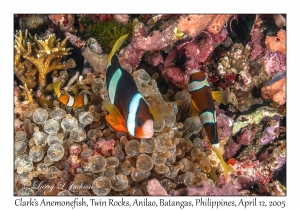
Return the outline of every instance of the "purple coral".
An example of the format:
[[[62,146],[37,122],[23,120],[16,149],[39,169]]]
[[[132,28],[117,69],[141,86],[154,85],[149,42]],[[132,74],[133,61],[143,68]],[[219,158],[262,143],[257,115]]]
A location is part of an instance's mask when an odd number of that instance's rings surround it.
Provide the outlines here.
[[[279,122],[274,120],[269,122],[270,124],[270,126],[269,126],[264,130],[262,138],[260,140],[263,146],[264,145],[265,145],[272,141],[276,138],[278,137],[279,133]]]
[[[251,41],[247,44],[250,45],[252,48],[250,54],[250,61],[252,61],[258,58],[265,50],[263,46],[262,47],[262,42],[263,32],[261,28],[260,29],[260,24],[261,22],[258,16],[257,16],[255,21],[254,22],[252,29],[250,33],[251,37]]]
[[[228,137],[232,134],[232,130],[231,129],[233,125],[234,122],[232,118],[229,117],[222,113],[220,113],[217,117],[217,123],[218,131],[222,132],[221,133],[219,136],[220,139],[224,139]]]
[[[162,55],[158,52],[154,52],[156,53],[151,53],[146,55],[145,57],[145,61],[149,64],[155,67],[159,67],[159,66],[163,65],[164,61],[164,59]]]
[[[185,54],[187,58],[187,62],[186,62],[185,66],[188,71],[194,69],[198,69],[199,67],[199,63],[203,62],[207,61],[206,60],[215,48],[217,46],[222,42],[224,41],[228,34],[227,28],[223,28],[218,34],[213,34],[206,32],[202,33],[207,35],[207,37],[204,42],[199,45],[199,46],[194,42],[190,42],[185,45]]]
[[[228,160],[229,159],[233,157],[240,149],[241,148],[241,144],[240,143],[236,143],[234,140],[230,139],[227,143],[224,148],[224,153],[223,157]]]
[[[249,159],[244,159],[240,161],[236,161],[235,166],[234,164],[235,172],[235,173],[239,175],[239,177],[242,175],[248,176],[247,178],[249,185],[252,181],[251,180],[253,179],[253,182],[257,184],[260,188],[260,192],[263,192],[266,187],[266,185],[270,182],[275,178],[276,174],[283,166],[286,162],[286,141],[282,141],[280,145],[281,146],[276,147],[272,152],[266,155],[265,159],[261,160],[249,161]]]
[[[243,129],[242,128],[240,139],[240,143],[243,145],[249,145],[250,143],[254,138],[259,129],[258,128],[254,126],[249,126],[251,127],[247,127]]]
[[[85,41],[84,41],[79,37],[74,35],[67,31],[66,30],[65,35],[65,36],[69,38],[68,39],[71,43],[74,46],[78,48],[81,48],[85,47]]]
[[[214,196],[227,195],[231,196],[234,195],[238,195],[238,191],[236,187],[233,183],[229,182],[227,182],[221,187],[215,187],[214,184],[208,181],[202,181],[199,185],[195,186],[188,187],[180,190],[177,190],[174,195],[178,196],[179,195],[199,196]]]
[[[286,70],[286,56],[279,52],[272,52],[268,50],[266,50],[263,59],[264,64],[264,68],[266,72],[270,77],[278,72],[285,72]]]
[[[144,37],[148,35],[147,34],[145,30],[145,26],[143,23],[139,23],[134,26],[134,27],[130,44],[126,47],[120,50],[119,57],[124,59],[124,62],[129,64],[133,67],[137,67],[139,64],[141,59],[145,52],[145,50],[141,50],[138,46],[137,42],[140,37]]]

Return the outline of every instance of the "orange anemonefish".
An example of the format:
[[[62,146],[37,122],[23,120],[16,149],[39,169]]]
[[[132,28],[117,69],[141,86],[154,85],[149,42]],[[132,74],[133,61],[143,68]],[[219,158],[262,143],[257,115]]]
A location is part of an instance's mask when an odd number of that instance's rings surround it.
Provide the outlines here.
[[[61,94],[60,89],[60,81],[57,81],[53,83],[53,88],[55,93],[56,93],[58,100],[62,103],[67,106],[70,106],[76,108],[81,107],[89,103],[92,99],[90,95],[86,94],[74,96],[74,97],[70,95],[67,93]]]
[[[136,83],[130,73],[123,69],[120,65],[119,61],[118,56],[114,54],[120,47],[128,36],[128,33],[117,40],[111,52],[108,57],[108,64],[106,74],[106,84],[109,100],[105,99],[103,100],[103,104],[109,113],[106,117],[107,123],[115,130],[123,132],[127,132],[131,135],[137,138],[148,138],[152,137],[154,133],[153,124],[154,120],[152,115],[149,110],[149,108],[145,100],[141,94],[137,89]]]
[[[190,74],[188,86],[188,90],[190,93],[191,97],[190,114],[196,116],[194,115],[199,115],[208,137],[211,143],[212,148],[215,152],[220,160],[224,169],[225,176],[227,177],[228,173],[234,171],[232,167],[226,164],[222,156],[217,132],[217,125],[216,112],[214,104],[214,99],[226,105],[227,96],[225,91],[211,91],[210,87],[208,83],[204,74],[198,70],[191,70]]]

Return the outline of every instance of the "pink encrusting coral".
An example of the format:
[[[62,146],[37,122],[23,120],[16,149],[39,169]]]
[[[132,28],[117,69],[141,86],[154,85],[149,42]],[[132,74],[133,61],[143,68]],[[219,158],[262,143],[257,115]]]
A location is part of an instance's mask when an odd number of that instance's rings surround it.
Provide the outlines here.
[[[138,66],[142,57],[146,51],[144,50],[139,49],[138,44],[138,40],[142,38],[140,37],[146,37],[147,35],[145,30],[145,26],[143,23],[139,23],[135,25],[133,29],[132,36],[130,44],[126,47],[120,50],[119,57],[124,59],[124,61],[134,67]]]
[[[101,139],[97,141],[95,145],[95,149],[94,154],[100,154],[106,157],[106,156],[110,156],[115,144],[115,140],[111,139],[109,140]]]
[[[273,52],[277,52],[277,51],[282,53],[282,54],[286,55],[286,31],[282,29],[281,29],[277,32],[277,36],[266,36],[265,42],[266,48]]]
[[[189,37],[193,38],[200,34],[201,32],[205,30],[210,23],[215,17],[217,15],[184,15],[180,17],[180,18],[177,25],[178,29],[187,34],[188,34]]]
[[[166,191],[161,185],[159,181],[155,179],[151,179],[153,180],[149,180],[147,186],[147,190],[149,194],[149,195],[158,196],[168,195]]]
[[[250,33],[251,37],[251,41],[247,44],[251,46],[250,60],[252,61],[258,58],[265,50],[263,46],[262,45],[263,31],[261,28],[261,24],[262,22],[258,15],[256,18],[252,27],[252,29]]]
[[[195,186],[184,188],[180,190],[176,191],[174,195],[178,195],[197,196],[219,196],[224,195],[229,196],[238,195],[238,191],[234,183],[228,182],[224,185],[221,187],[214,186],[214,184],[208,181],[202,181],[202,182]]]
[[[274,75],[278,72],[285,72],[286,70],[286,56],[279,52],[272,52],[268,50],[265,50],[265,55],[262,57],[264,65],[264,69],[269,76],[273,76]]]
[[[234,120],[226,115],[222,113],[221,112],[218,116],[217,114],[217,123],[218,131],[220,131],[219,138],[222,139],[228,138],[232,133],[232,129],[234,122]]]
[[[278,103],[279,105],[283,105],[286,101],[286,75],[279,80],[269,85],[262,88],[261,89],[261,93],[263,98],[266,99],[271,99]]]
[[[74,15],[68,14],[50,14],[52,15],[48,15],[49,19],[56,25],[59,26],[60,30],[64,31],[65,32],[70,32],[74,30]]]
[[[271,182],[275,173],[277,173],[286,162],[286,146],[285,142],[281,142],[279,147],[275,148],[265,159],[261,161],[257,160],[253,161],[247,161],[239,162],[238,160],[234,166],[236,173],[240,175],[245,175],[252,178],[253,182],[257,184],[260,188],[264,188],[267,184]]]
[[[218,15],[215,17],[214,18],[207,28],[206,30],[211,33],[213,34],[217,34],[221,31],[224,26],[232,16],[232,14],[220,14],[222,15]]]
[[[115,20],[123,25],[126,25],[129,21],[130,16],[126,14],[114,14],[113,17]]]
[[[205,62],[206,60],[213,51],[220,43],[224,41],[228,34],[227,30],[228,29],[224,28],[217,34],[204,33],[202,34],[206,37],[204,42],[199,45],[195,43],[188,43],[184,46],[185,48],[185,56],[187,57],[187,61],[185,65],[187,71],[194,69],[198,69],[200,65],[201,62]]]
[[[184,88],[185,84],[186,85],[188,77],[187,79],[187,77],[179,67],[175,66],[170,66],[168,67],[163,69],[162,71],[162,75],[166,81],[169,81],[179,87]]]
[[[85,40],[84,42],[81,38],[74,35],[67,31],[66,33],[65,31],[65,36],[69,38],[68,39],[72,44],[73,45],[78,48],[79,48],[85,47]]]

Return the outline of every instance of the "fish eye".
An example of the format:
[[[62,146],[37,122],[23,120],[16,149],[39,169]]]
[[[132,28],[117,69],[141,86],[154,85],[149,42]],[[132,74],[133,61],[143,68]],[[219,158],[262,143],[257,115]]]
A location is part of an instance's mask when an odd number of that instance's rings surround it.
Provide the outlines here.
[[[193,78],[191,74],[189,77],[190,82],[191,81],[193,81]]]
[[[143,124],[141,119],[139,118],[137,118],[136,121],[136,125],[139,127],[143,126],[141,125]]]

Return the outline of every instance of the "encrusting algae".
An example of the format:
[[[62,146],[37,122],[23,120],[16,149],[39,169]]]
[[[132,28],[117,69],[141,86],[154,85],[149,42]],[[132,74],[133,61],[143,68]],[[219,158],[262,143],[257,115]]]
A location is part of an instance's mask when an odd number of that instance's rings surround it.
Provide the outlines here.
[[[54,32],[31,36],[28,31],[17,31],[15,35],[14,58],[14,71],[16,78],[14,89],[14,195],[42,196],[71,195],[75,196],[178,195],[285,195],[285,167],[286,159],[285,114],[279,110],[284,110],[286,104],[275,104],[265,100],[260,95],[256,96],[263,103],[245,107],[244,96],[251,94],[257,84],[253,82],[253,78],[260,78],[258,86],[270,85],[267,82],[283,69],[270,69],[275,67],[266,63],[268,55],[284,64],[285,55],[262,48],[265,53],[252,60],[254,40],[248,45],[241,43],[234,44],[226,39],[235,38],[233,30],[240,30],[238,21],[249,20],[254,21],[259,16],[251,15],[137,15],[60,15],[56,16],[66,22],[58,22],[64,29],[64,34],[60,32],[49,23],[49,30]],[[94,29],[108,27],[104,34],[110,33],[110,27],[117,24],[130,31],[114,33],[104,38],[105,47],[90,35]],[[46,184],[48,188],[34,188],[34,186]],[[206,20],[201,26],[195,24],[200,20]],[[110,45],[116,41],[117,34],[119,39],[114,47]],[[229,21],[239,19],[234,25]],[[270,16],[261,16],[262,21]],[[14,16],[25,21],[22,16]],[[262,79],[260,75],[270,75]],[[78,65],[75,70],[75,58]],[[107,40],[113,36],[115,40]],[[72,18],[69,22],[64,20]]]

